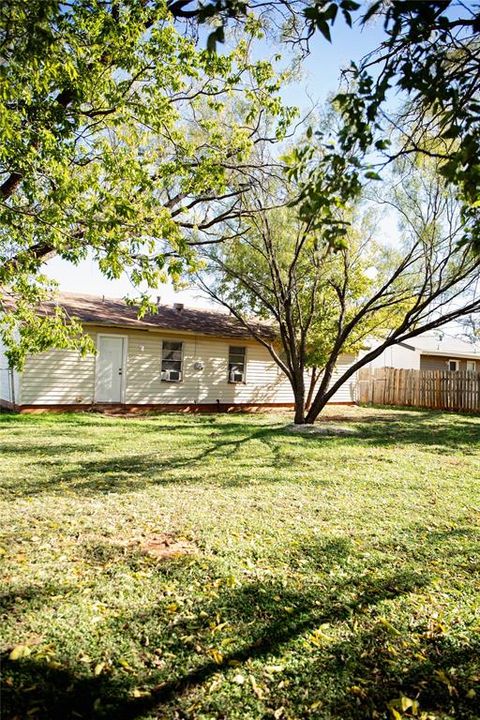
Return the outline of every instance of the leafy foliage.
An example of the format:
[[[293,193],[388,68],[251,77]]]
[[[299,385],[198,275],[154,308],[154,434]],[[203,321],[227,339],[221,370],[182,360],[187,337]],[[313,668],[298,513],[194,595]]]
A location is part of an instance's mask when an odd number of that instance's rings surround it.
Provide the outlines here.
[[[233,243],[216,247],[208,253],[209,281],[202,286],[242,321],[256,339],[264,344],[290,381],[295,398],[296,423],[313,422],[333,394],[362,366],[379,355],[386,347],[480,310],[480,299],[476,287],[480,259],[459,243],[462,227],[457,203],[451,189],[439,179],[436,163],[429,161],[420,166],[407,158],[395,164],[388,189],[382,188],[373,204],[347,205],[337,191],[337,171],[321,177],[326,190],[321,199],[324,209],[311,215],[298,203],[295,183],[274,189],[257,200],[259,211],[243,223],[245,227]],[[386,206],[399,222],[400,238],[396,245],[377,238],[375,208]],[[268,342],[258,334],[249,319],[253,316],[270,319],[276,327],[278,343]],[[332,379],[341,353],[356,353],[365,350],[338,378]],[[309,393],[305,387],[306,368],[312,368]],[[297,175],[299,164],[295,162],[294,176],[302,187],[302,177]],[[320,145],[321,165],[328,155]],[[311,157],[318,172],[312,141]],[[212,275],[218,279],[215,287],[210,280]],[[335,236],[336,249],[331,248]]]
[[[402,147],[395,154],[423,154],[439,159],[438,170],[448,182],[457,188],[463,207],[465,241],[472,243],[478,249],[479,223],[478,206],[480,183],[478,160],[480,152],[480,127],[479,123],[480,93],[478,66],[480,47],[480,15],[477,4],[452,11],[454,4],[448,0],[435,0],[421,3],[394,2],[386,6],[381,2],[374,2],[362,19],[363,24],[376,15],[383,16],[387,39],[358,65],[351,66],[352,90],[337,95],[337,102],[344,113],[345,125],[342,134],[342,147],[348,149],[357,143],[364,151],[375,143],[376,150],[384,150],[389,146],[388,126],[385,122],[384,107],[392,87],[406,93],[409,100],[403,124],[404,131]]]
[[[281,106],[277,93],[280,81],[269,61],[252,62],[248,35],[222,56],[196,47],[195,39],[176,26],[164,2],[79,0],[67,4],[51,0],[8,0],[0,9],[2,57],[0,112],[0,284],[3,295],[23,296],[26,285],[37,286],[39,265],[54,253],[75,264],[91,253],[106,277],[117,278],[127,270],[135,287],[154,286],[169,277],[176,281],[184,270],[195,268],[195,241],[207,240],[220,220],[237,215],[243,190],[260,181],[263,165],[257,162],[263,142],[281,138],[294,111]],[[58,323],[52,323],[52,338],[64,332]],[[27,333],[25,312],[20,320]],[[76,328],[72,327],[72,342],[77,337]],[[37,332],[32,319],[30,332]]]
[[[439,173],[456,188],[463,205],[464,242],[470,242],[479,253],[479,218],[480,172],[478,162],[480,154],[480,85],[478,69],[480,46],[480,11],[478,2],[456,3],[452,0],[426,0],[415,2],[373,0],[366,4],[345,0],[301,0],[253,2],[247,6],[234,0],[207,3],[208,17],[215,15],[222,24],[234,18],[241,23],[250,13],[269,18],[274,27],[282,26],[284,39],[307,49],[309,40],[316,31],[331,43],[333,26],[340,16],[350,27],[355,18],[364,26],[373,20],[382,20],[387,39],[365,56],[359,64],[352,64],[348,73],[350,85],[337,94],[336,100],[345,118],[336,161],[341,166],[345,161],[345,154],[356,158],[358,169],[350,168],[350,179],[356,181],[360,172],[360,163],[367,151],[384,154],[383,162],[392,160],[389,150],[392,116],[388,109],[389,96],[400,90],[409,100],[407,114],[409,131],[405,133],[402,154],[425,154],[439,159]],[[305,190],[313,213],[321,195],[320,180],[322,169]],[[190,17],[205,20],[203,4],[180,0],[175,6],[189,6]],[[344,200],[355,198],[356,191],[354,181],[352,186],[344,188]],[[432,147],[431,137],[441,141]],[[375,172],[366,167],[367,177]]]

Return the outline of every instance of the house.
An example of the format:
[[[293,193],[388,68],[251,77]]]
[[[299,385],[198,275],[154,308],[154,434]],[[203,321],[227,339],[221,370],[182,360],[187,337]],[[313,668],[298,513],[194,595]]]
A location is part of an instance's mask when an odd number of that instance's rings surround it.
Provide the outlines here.
[[[372,367],[387,367],[424,370],[431,370],[468,371],[480,373],[480,351],[473,345],[458,339],[440,340],[432,334],[423,334],[404,342],[400,342],[388,348],[377,358],[367,366]]]
[[[82,357],[78,351],[53,349],[28,358],[21,374],[8,370],[5,354],[0,347],[0,403],[5,407],[28,411],[51,409],[80,410],[104,405],[128,409],[187,410],[227,410],[293,406],[293,395],[288,380],[262,344],[254,339],[237,319],[227,313],[188,308],[180,304],[171,306],[159,305],[155,314],[138,318],[136,311],[122,300],[65,293],[60,295],[57,301],[71,317],[76,316],[95,343],[97,353]],[[352,403],[354,399],[354,379],[338,391],[332,399],[333,403]],[[353,354],[340,357],[336,376],[354,361]],[[259,323],[256,330],[265,337],[274,338],[272,327]],[[42,311],[50,311],[47,303]]]

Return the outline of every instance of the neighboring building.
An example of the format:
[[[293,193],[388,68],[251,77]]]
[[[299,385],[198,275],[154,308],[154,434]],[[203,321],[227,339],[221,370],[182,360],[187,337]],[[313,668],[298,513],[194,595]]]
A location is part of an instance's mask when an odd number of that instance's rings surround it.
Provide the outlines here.
[[[239,321],[225,313],[186,308],[179,304],[168,306],[160,305],[156,314],[139,319],[134,309],[122,300],[67,294],[60,295],[58,303],[72,316],[77,317],[94,340],[98,353],[82,357],[78,351],[53,349],[28,358],[22,372],[17,375],[9,371],[4,354],[0,348],[1,383],[0,388],[0,405],[21,410],[50,409],[87,409],[96,405],[122,406],[126,408],[229,410],[234,409],[251,409],[264,406],[293,406],[293,397],[289,381],[272,359],[266,348],[252,337]],[[355,378],[351,378],[332,398],[332,403],[352,403],[354,399]],[[355,359],[353,355],[342,355],[335,376],[345,370]],[[266,337],[273,339],[273,329],[260,323],[256,328]]]
[[[433,335],[425,334],[404,342],[399,343],[388,348],[377,358],[369,364],[369,367],[387,367],[426,370],[470,371],[480,373],[480,351],[473,345],[458,339],[440,340]]]

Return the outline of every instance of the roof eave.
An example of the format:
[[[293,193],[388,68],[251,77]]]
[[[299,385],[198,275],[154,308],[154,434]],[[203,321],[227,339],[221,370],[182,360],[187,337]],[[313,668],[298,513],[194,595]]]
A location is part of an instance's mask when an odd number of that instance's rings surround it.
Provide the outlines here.
[[[452,358],[453,359],[457,358],[464,359],[473,359],[480,360],[480,353],[474,353],[476,352],[468,353],[457,352],[455,351],[450,352],[435,350],[426,350],[418,349],[421,355],[432,355],[440,357]]]
[[[80,321],[83,326],[94,327],[102,327],[123,330],[134,330],[139,332],[170,333],[185,335],[192,337],[219,338],[218,339],[251,341],[255,343],[259,342],[250,334],[240,335],[202,332],[185,329],[161,327],[152,323],[137,324],[133,321],[129,323],[125,322],[121,323],[107,322],[99,320]],[[265,341],[274,342],[276,338],[274,337],[262,336]]]

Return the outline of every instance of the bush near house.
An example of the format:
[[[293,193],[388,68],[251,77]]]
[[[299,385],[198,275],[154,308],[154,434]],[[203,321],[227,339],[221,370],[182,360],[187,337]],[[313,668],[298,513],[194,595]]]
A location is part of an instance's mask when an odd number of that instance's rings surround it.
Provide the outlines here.
[[[330,408],[315,433],[289,432],[285,416],[191,416],[169,415],[127,419],[90,415],[0,416],[2,507],[2,619],[0,624],[3,673],[2,718],[222,719],[373,718],[478,718],[480,668],[478,534],[480,458],[480,418],[411,410],[347,409]]]

